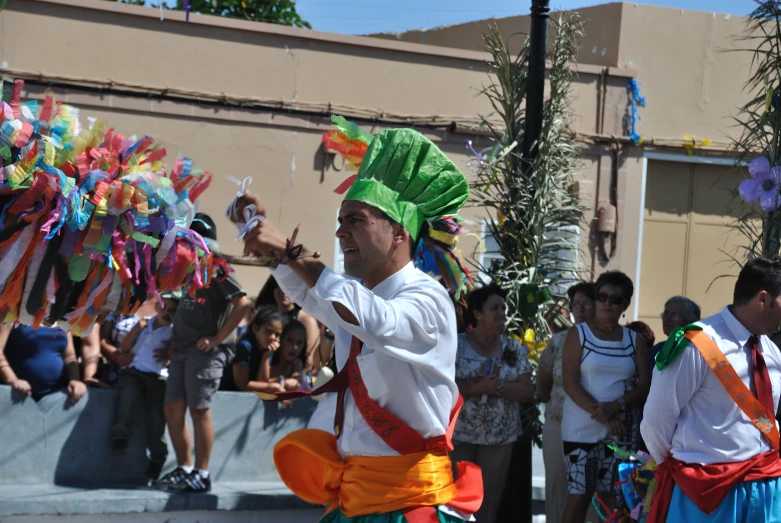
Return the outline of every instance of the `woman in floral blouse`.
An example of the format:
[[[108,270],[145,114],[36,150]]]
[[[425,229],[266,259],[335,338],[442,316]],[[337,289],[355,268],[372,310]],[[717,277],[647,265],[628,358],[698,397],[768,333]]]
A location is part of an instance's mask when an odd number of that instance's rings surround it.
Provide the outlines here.
[[[568,331],[566,330],[554,335],[540,357],[537,375],[537,391],[541,401],[546,402],[545,421],[543,428],[543,456],[545,467],[545,479],[546,521],[552,523],[561,523],[567,496],[567,487],[566,468],[562,446],[561,430],[562,410],[566,394],[563,389],[562,368],[562,347]],[[569,288],[568,293],[571,313],[576,324],[593,319],[595,299],[595,288],[593,283],[581,282]]]
[[[471,461],[482,467],[484,487],[484,502],[475,516],[478,522],[490,523],[494,521],[504,487],[514,443],[521,434],[522,428],[519,404],[532,401],[534,392],[526,348],[502,334],[506,321],[504,292],[498,287],[491,285],[476,290],[468,296],[465,321],[472,328],[469,332],[459,335],[456,368],[456,382],[465,400],[453,436],[455,448],[451,456],[452,461]]]

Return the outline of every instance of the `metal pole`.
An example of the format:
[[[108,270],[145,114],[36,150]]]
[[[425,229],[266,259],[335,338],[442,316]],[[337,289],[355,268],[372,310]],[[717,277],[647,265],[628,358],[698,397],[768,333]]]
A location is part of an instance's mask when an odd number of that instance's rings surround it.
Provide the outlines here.
[[[542,131],[547,48],[549,10],[549,0],[532,0],[531,13],[529,73],[526,102],[526,116],[523,149],[523,156],[527,161],[535,158],[538,150],[536,143]],[[502,502],[499,521],[531,523],[533,514],[532,477],[532,441],[522,436],[514,445],[510,471]]]
[[[531,159],[536,156],[537,148],[533,146],[540,136],[542,124],[546,63],[549,10],[549,0],[532,0],[531,13],[529,72],[528,88],[526,102],[526,116],[523,154],[524,158]]]

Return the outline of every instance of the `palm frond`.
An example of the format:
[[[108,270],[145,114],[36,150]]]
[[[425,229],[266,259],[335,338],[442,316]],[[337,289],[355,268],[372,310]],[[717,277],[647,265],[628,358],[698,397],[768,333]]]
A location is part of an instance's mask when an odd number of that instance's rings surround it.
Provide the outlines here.
[[[583,23],[577,14],[561,14],[551,18],[551,30],[556,33],[548,57],[552,64],[549,74],[549,95],[543,106],[543,127],[537,143],[537,156],[531,160],[523,157],[525,114],[524,108],[528,83],[529,41],[525,42],[517,56],[513,57],[496,27],[491,27],[484,36],[486,47],[492,58],[489,64],[492,81],[481,89],[493,108],[493,118],[482,117],[482,125],[493,138],[492,154],[475,162],[477,176],[472,188],[472,204],[493,210],[499,219],[486,222],[487,229],[496,241],[502,259],[489,267],[479,267],[506,290],[508,307],[508,332],[522,339],[528,329],[534,329],[537,342],[546,340],[550,334],[549,325],[560,312],[557,294],[577,277],[576,269],[564,253],[578,252],[577,230],[582,227],[584,207],[572,192],[573,174],[579,170],[581,153],[570,125],[572,113],[569,103],[573,73],[570,63],[575,59],[583,32]],[[540,429],[538,416],[526,416],[527,434],[539,443]]]

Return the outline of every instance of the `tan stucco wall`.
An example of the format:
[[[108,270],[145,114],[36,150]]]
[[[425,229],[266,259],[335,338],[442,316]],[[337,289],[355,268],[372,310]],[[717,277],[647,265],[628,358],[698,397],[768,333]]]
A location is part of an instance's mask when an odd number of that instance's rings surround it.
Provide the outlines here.
[[[514,16],[490,20],[484,20],[449,26],[403,32],[390,34],[386,33],[369,35],[373,37],[390,40],[477,51],[485,48],[483,34],[491,25],[495,25],[506,38],[512,52],[518,52],[530,30],[530,20],[528,16]],[[614,66],[618,64],[621,14],[624,4],[617,2],[577,10],[586,24],[579,54],[577,58],[578,63],[606,66]],[[553,31],[550,31],[549,39],[553,39]]]
[[[392,113],[438,115],[475,116],[490,109],[479,89],[488,82],[484,54],[312,32],[206,17],[192,17],[199,22],[186,24],[179,13],[167,13],[164,22],[154,16],[156,11],[97,0],[30,0],[23,2],[11,0],[0,16],[0,67],[41,72],[46,76],[68,76],[226,94],[230,96],[260,97],[319,105],[339,104]],[[120,133],[155,136],[167,146],[170,159],[181,153],[193,158],[197,166],[216,173],[214,185],[201,199],[201,209],[217,218],[222,246],[227,253],[240,253],[233,229],[222,216],[236,189],[223,176],[254,177],[253,188],[265,198],[270,216],[289,232],[300,222],[300,239],[321,252],[328,263],[334,261],[334,229],[340,197],[331,191],[350,173],[330,169],[320,148],[320,136],[329,123],[322,116],[204,105],[196,100],[173,100],[156,96],[88,91],[55,85],[51,88],[58,98],[81,108],[84,123],[89,115],[106,118]],[[599,130],[600,68],[579,70],[572,89],[573,125],[581,133]],[[478,150],[490,144],[485,138],[443,130],[423,130],[470,175],[464,141],[470,137]],[[598,185],[600,147],[589,149],[579,181],[585,203],[593,210],[608,193]],[[605,132],[619,134],[626,101],[625,76],[610,78],[606,95]],[[60,54],[49,53],[26,38],[30,33],[59,35]],[[265,270],[238,268],[239,276],[251,292],[256,293],[266,276]],[[590,251],[588,233],[581,234],[583,268],[600,270]],[[474,221],[473,232],[479,232],[484,210],[469,208],[463,214]],[[25,96],[42,98],[45,86],[29,84]],[[475,243],[466,239],[462,249],[471,254]],[[377,131],[366,121],[364,127]]]
[[[688,135],[724,142],[727,136],[734,136],[735,129],[729,115],[737,113],[736,108],[748,101],[748,95],[742,91],[749,74],[751,52],[731,52],[742,44],[735,37],[744,32],[746,19],[742,17],[641,5],[625,4],[620,28],[621,38],[619,66],[630,67],[638,71],[637,79],[647,100],[647,107],[640,110],[641,120],[639,127],[641,134],[660,137],[682,138]]]
[[[646,97],[647,107],[639,109],[641,120],[637,128],[644,136],[677,139],[692,135],[718,142],[728,142],[727,137],[734,136],[735,130],[729,117],[749,99],[742,89],[749,73],[751,53],[731,52],[743,44],[736,38],[744,32],[746,21],[744,17],[708,12],[659,7],[635,3],[610,3],[578,10],[587,23],[577,63],[636,70],[642,93]],[[479,21],[422,31],[411,31],[396,35],[383,34],[371,36],[378,38],[472,50],[483,49],[481,34],[489,24],[495,23],[511,45],[517,48],[529,30],[529,16],[519,16],[494,20]],[[608,110],[625,111],[623,106],[608,106]]]

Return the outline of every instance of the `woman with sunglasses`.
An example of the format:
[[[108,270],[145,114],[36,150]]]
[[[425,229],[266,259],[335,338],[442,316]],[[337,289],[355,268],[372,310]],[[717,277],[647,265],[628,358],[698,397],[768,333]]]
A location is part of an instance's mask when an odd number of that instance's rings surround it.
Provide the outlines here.
[[[568,331],[564,330],[553,335],[540,357],[536,381],[537,392],[541,401],[546,403],[543,431],[543,457],[545,468],[545,494],[546,522],[561,523],[567,495],[566,465],[562,451],[561,425],[563,404],[566,394],[563,387],[562,370],[562,349]],[[575,325],[594,319],[595,287],[593,282],[580,282],[570,287],[567,291],[570,312]]]
[[[593,318],[570,329],[564,343],[562,359],[562,373],[564,389],[567,394],[563,405],[562,430],[563,448],[567,465],[568,493],[563,519],[564,523],[583,523],[594,492],[598,493],[611,512],[615,502],[613,487],[617,479],[616,457],[608,445],[635,448],[638,437],[638,422],[637,409],[644,403],[650,384],[650,373],[646,344],[643,338],[619,323],[630,303],[633,293],[633,284],[628,276],[618,271],[610,271],[601,275],[595,284],[596,306]]]

